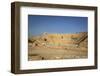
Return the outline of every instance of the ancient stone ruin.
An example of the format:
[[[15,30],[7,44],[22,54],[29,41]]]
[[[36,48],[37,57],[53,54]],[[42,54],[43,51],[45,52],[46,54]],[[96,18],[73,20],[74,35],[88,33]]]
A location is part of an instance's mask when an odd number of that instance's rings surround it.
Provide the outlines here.
[[[47,53],[46,52],[49,51],[50,53],[50,50],[53,51],[51,50],[55,51],[55,49],[57,54],[57,50],[68,51],[68,52],[66,52],[66,56],[69,51],[70,52],[74,52],[76,54],[74,55],[73,53],[69,53],[69,55],[71,55],[73,56],[67,57],[67,56],[64,58],[65,54],[64,55],[61,57],[57,56],[58,57],[52,58],[51,59],[54,59],[59,59],[57,58],[61,59],[70,58],[86,58],[87,56],[87,52],[88,44],[87,46],[88,42],[88,33],[86,32],[79,32],[81,33],[67,34],[53,34],[43,33],[43,34],[38,36],[34,36],[28,39],[29,53],[30,57],[29,60],[31,60],[33,58],[34,61],[34,57],[41,60],[42,58],[42,60],[44,59],[50,59],[50,58],[47,55],[46,57],[42,52],[41,50],[47,50],[45,53],[46,54],[50,55]],[[37,53],[37,51],[35,52],[38,54],[40,54],[36,57],[36,55],[32,57],[33,54],[35,54],[34,50],[37,50],[39,51],[40,49],[41,53]],[[80,54],[76,53],[79,52],[80,52]],[[83,54],[81,53],[82,51],[83,53]],[[53,52],[52,54],[54,54]],[[43,55],[45,56],[41,56]],[[56,56],[56,53],[55,55]]]

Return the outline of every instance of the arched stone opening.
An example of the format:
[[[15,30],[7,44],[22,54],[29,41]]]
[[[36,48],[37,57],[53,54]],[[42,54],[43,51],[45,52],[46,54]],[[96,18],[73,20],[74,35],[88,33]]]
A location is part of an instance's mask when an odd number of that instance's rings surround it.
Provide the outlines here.
[[[37,42],[35,45],[36,46],[38,46]]]
[[[44,41],[47,41],[46,37],[45,39],[44,37]]]

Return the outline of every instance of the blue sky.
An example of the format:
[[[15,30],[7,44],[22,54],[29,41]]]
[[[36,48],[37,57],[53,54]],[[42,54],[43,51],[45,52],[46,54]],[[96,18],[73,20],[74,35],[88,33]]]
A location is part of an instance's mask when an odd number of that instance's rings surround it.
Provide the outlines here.
[[[86,17],[77,17],[71,16],[73,17],[69,16],[50,16],[36,15],[28,15],[28,35],[39,35],[45,32],[50,33],[70,33],[83,32],[87,32],[88,26],[88,18]]]

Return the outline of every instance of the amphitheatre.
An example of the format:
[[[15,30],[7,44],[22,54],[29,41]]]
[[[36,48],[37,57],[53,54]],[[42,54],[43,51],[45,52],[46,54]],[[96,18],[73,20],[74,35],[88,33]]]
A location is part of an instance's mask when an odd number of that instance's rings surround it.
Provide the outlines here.
[[[44,33],[40,35],[36,36],[33,36],[28,39],[28,59],[29,61],[36,60],[50,60],[65,59],[78,59],[87,58],[88,56],[88,33],[86,32],[79,32],[77,33],[67,33],[69,34],[65,33],[64,34],[54,33]]]

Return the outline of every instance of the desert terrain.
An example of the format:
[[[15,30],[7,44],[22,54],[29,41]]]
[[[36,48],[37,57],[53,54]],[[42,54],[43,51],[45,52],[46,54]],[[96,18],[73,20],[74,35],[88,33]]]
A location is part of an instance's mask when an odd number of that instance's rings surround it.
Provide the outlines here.
[[[33,36],[28,39],[28,59],[29,61],[36,60],[50,60],[65,59],[74,59],[87,58],[88,56],[88,45],[87,47],[88,37],[87,32],[79,32],[81,33],[67,34],[52,34],[44,33],[41,35],[37,36]]]

